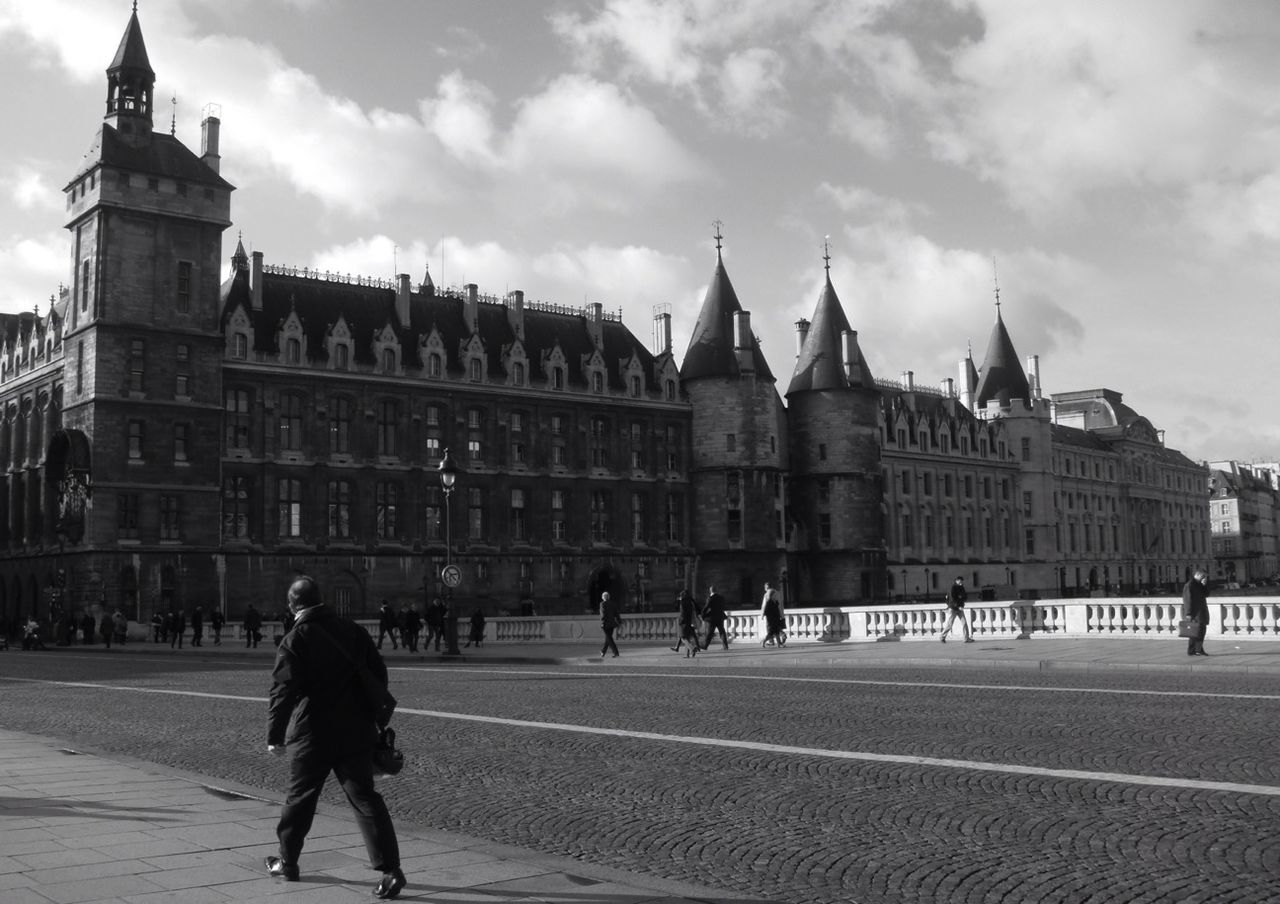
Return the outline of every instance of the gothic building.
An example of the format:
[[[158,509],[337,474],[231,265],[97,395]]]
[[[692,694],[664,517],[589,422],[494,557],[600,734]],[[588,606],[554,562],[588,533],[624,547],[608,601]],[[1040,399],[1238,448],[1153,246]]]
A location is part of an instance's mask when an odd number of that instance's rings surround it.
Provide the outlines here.
[[[153,127],[153,73],[135,12],[108,70],[105,119],[65,189],[72,246],[68,286],[45,313],[0,314],[0,613],[9,617],[118,607],[138,620],[168,608],[219,607],[235,620],[250,602],[274,612],[297,572],[314,573],[338,607],[356,616],[446,593],[440,577],[445,562],[459,565],[464,579],[451,595],[460,611],[567,613],[588,612],[608,589],[631,611],[669,608],[677,589],[717,587],[735,607],[754,606],[764,580],[778,583],[791,606],[875,603],[940,596],[956,574],[991,598],[1131,590],[1175,584],[1208,559],[1208,471],[1165,445],[1162,436],[1111,389],[1043,395],[1037,358],[1022,368],[998,306],[984,361],[933,387],[875,378],[828,273],[811,318],[798,322],[795,366],[781,394],[719,253],[687,350],[676,364],[669,315],[658,316],[652,349],[598,303],[581,309],[435,286],[430,279],[373,280],[276,266],[237,243],[227,278],[220,252],[234,189],[220,174],[219,119],[206,115],[199,154]],[[446,457],[458,466],[458,484],[447,494],[438,473]]]

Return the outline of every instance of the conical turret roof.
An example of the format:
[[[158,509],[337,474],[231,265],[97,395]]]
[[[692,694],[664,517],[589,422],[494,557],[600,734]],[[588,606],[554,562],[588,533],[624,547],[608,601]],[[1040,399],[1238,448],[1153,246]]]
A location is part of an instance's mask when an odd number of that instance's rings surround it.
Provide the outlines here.
[[[980,371],[975,400],[976,409],[982,409],[991,400],[997,400],[1002,407],[1008,407],[1012,399],[1029,400],[1031,396],[1029,384],[997,307],[996,319],[988,344],[987,352]]]
[[[741,371],[734,345],[734,314],[743,310],[724,266],[721,254],[718,249],[716,266],[681,366],[681,380],[686,381],[707,377],[738,376]],[[774,378],[753,334],[751,342],[752,368],[759,378],[772,381]]]
[[[149,74],[153,80],[155,74],[150,64],[135,6],[115,55],[107,71],[132,70]]]
[[[798,357],[796,366],[786,395],[803,391],[857,388],[872,388],[874,381],[854,337],[852,350],[857,365],[846,371],[843,352],[844,334],[851,331],[848,319],[831,281],[829,271]]]

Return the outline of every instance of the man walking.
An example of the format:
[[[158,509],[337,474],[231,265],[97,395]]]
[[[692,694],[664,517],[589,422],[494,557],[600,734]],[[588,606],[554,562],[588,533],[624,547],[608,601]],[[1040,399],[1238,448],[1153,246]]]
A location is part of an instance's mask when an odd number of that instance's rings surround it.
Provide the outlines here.
[[[944,644],[953,625],[958,618],[962,626],[966,643],[973,642],[969,625],[964,611],[964,606],[967,600],[967,591],[962,577],[957,576],[948,593],[948,617],[940,638]]]
[[[329,772],[334,773],[352,807],[373,868],[383,874],[373,893],[380,898],[395,898],[405,886],[396,834],[384,801],[374,787],[373,756],[379,728],[359,674],[362,666],[378,684],[387,685],[387,669],[367,632],[356,623],[336,615],[322,603],[319,585],[309,576],[299,576],[288,590],[288,607],[296,617],[293,629],[283,637],[277,651],[269,700],[267,734],[268,752],[280,756],[291,751],[290,780],[277,829],[281,853],[265,860],[269,874],[287,881],[299,881],[299,858]]]
[[[707,629],[703,650],[708,649],[714,635],[718,631],[725,651],[730,646],[725,629],[725,621],[727,617],[727,607],[723,596],[717,593],[714,585],[708,587],[708,597],[702,613]]]
[[[601,659],[611,650],[613,657],[618,657],[619,653],[614,637],[614,633],[621,623],[621,612],[620,605],[611,599],[611,594],[607,591],[602,593],[600,603],[601,626],[604,633],[604,644],[601,651]]]
[[[258,644],[261,639],[261,631],[262,621],[261,614],[251,602],[247,608],[243,621],[246,643],[246,648],[257,648]]]
[[[1183,602],[1182,611],[1183,616],[1195,619],[1197,623],[1197,632],[1188,638],[1188,655],[1207,656],[1203,644],[1209,621],[1209,608],[1207,602],[1207,572],[1196,568],[1191,579],[1184,585],[1182,597]]]

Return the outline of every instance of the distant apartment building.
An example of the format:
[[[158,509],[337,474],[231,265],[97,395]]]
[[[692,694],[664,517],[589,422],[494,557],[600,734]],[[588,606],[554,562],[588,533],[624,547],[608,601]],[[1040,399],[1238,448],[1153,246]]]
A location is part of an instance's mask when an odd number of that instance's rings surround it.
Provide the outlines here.
[[[1209,506],[1210,527],[1213,551],[1213,579],[1225,583],[1247,583],[1272,578],[1280,569],[1280,473],[1272,463],[1244,463],[1228,460],[1210,462],[1211,480],[1211,496]]]

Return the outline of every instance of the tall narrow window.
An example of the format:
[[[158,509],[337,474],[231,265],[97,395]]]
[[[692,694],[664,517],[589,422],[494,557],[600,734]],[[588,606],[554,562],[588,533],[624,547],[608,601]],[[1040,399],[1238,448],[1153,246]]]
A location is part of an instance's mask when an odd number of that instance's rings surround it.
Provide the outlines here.
[[[439,541],[444,535],[444,528],[442,520],[441,489],[437,486],[428,486],[425,493],[425,504],[423,513],[425,534],[428,540]]]
[[[398,485],[392,482],[379,482],[375,489],[376,498],[375,521],[376,537],[381,540],[392,540],[397,537],[398,505]]]
[[[134,540],[138,539],[139,507],[139,496],[135,493],[122,493],[117,496],[117,535],[118,539]]]
[[[633,493],[631,511],[631,538],[633,542],[643,542],[645,538],[645,496],[641,493]]]
[[[176,349],[176,366],[175,395],[181,397],[189,397],[189,365],[190,353],[188,344],[177,344]]]
[[[382,372],[389,374],[393,374],[397,371],[396,360],[396,354],[394,349],[383,349],[382,354]]]
[[[595,543],[605,543],[610,541],[610,512],[611,502],[610,493],[606,491],[592,491],[591,496],[590,521],[591,527],[591,540]]]
[[[128,364],[128,388],[130,392],[140,393],[144,391],[145,355],[145,341],[141,339],[132,339],[130,343],[130,348]]]
[[[179,423],[174,425],[173,432],[173,458],[175,462],[184,462],[188,461],[188,437],[189,425],[184,423]]]
[[[301,343],[299,339],[295,338],[290,338],[286,340],[286,363],[295,365],[301,363]]]
[[[561,490],[551,490],[552,537],[554,541],[562,542],[566,540],[567,532],[565,516],[565,492]]]
[[[278,437],[279,447],[282,451],[299,451],[302,446],[302,399],[296,394],[289,393],[281,396],[279,403],[279,414],[278,419],[279,433]]]
[[[280,537],[289,538],[296,538],[301,536],[302,502],[302,481],[297,479],[281,479],[278,484],[278,513],[279,533]]]
[[[248,478],[243,476],[231,476],[224,479],[223,494],[223,537],[227,539],[247,539],[250,535],[250,522],[249,511],[251,484]]]
[[[473,487],[468,489],[468,538],[472,540],[482,540],[485,535],[485,501],[483,489]]]
[[[339,344],[335,346],[335,369],[345,371],[349,369],[349,362],[350,352],[347,344]]]
[[[83,392],[84,384],[84,341],[79,339],[77,343],[76,360],[76,392],[79,393]]]
[[[225,402],[226,446],[231,449],[249,449],[250,441],[249,393],[247,390],[227,389],[224,396]]]
[[[388,457],[398,455],[399,403],[393,400],[381,400],[377,406],[377,443],[379,455]]]
[[[684,521],[683,512],[683,496],[673,493],[667,496],[666,529],[666,539],[672,543],[679,543],[683,541],[683,525]]]
[[[129,460],[142,460],[143,452],[145,436],[145,423],[141,420],[129,420],[128,425],[127,452]]]
[[[349,399],[342,397],[336,397],[331,400],[329,424],[330,454],[350,454],[351,404]]]
[[[190,308],[192,273],[192,263],[187,261],[178,261],[176,293],[176,309],[178,313],[187,313]]]
[[[245,334],[237,333],[233,337],[233,357],[238,360],[245,360],[248,356],[248,339]]]
[[[180,525],[180,496],[164,494],[160,496],[160,517],[159,540],[177,540],[181,538]]]
[[[328,501],[327,505],[328,525],[328,536],[332,539],[350,539],[352,535],[352,490],[350,481],[340,480],[328,482]]]
[[[526,501],[525,492],[522,488],[512,488],[510,496],[510,522],[509,527],[511,539],[518,541],[526,540],[526,528],[525,505]]]
[[[80,307],[81,311],[87,311],[90,291],[90,261],[86,260],[82,262],[81,272],[80,299]]]
[[[726,526],[728,540],[734,544],[742,541],[741,480],[740,472],[733,471],[726,474],[725,483]]]

